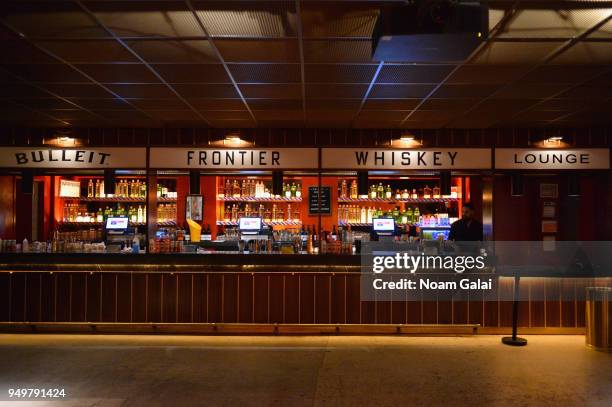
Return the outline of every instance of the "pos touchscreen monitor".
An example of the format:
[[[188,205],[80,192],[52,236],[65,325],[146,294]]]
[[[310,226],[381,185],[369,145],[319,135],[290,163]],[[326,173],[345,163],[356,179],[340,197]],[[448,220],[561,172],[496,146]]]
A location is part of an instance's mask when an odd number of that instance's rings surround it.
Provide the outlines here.
[[[373,231],[381,236],[389,236],[394,235],[395,231],[395,222],[393,218],[373,218]]]
[[[258,217],[241,217],[239,219],[238,230],[243,234],[253,234],[251,235],[259,234],[262,228],[262,218]]]

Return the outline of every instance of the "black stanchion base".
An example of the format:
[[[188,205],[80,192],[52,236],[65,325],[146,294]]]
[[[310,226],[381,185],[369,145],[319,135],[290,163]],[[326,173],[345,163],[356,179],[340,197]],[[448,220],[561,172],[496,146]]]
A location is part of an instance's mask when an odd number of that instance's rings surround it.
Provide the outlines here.
[[[502,339],[502,343],[511,346],[523,346],[527,345],[527,340],[523,338],[517,337],[516,338],[510,337],[503,337]]]

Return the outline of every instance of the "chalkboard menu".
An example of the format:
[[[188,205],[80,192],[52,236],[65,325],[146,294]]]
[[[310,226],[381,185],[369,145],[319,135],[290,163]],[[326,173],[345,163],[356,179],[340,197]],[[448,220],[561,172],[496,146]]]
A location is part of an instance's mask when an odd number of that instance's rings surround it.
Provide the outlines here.
[[[323,186],[320,188],[321,194],[320,198],[321,204],[320,209],[321,207],[320,213],[318,204],[319,198],[319,188],[316,186],[312,187],[309,187],[309,214],[331,214],[331,187],[327,186]]]

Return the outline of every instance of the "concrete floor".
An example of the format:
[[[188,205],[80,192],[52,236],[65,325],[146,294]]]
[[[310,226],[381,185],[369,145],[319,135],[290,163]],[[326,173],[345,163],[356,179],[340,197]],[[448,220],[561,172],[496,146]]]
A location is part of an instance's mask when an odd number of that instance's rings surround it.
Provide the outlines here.
[[[498,336],[449,337],[341,336],[287,337],[106,336],[58,335],[0,335],[0,401],[0,405],[135,406],[233,406],[238,405],[277,406],[395,406],[612,406],[612,354],[585,349],[583,336],[528,336],[529,345],[521,349],[502,345]],[[65,388],[68,396],[63,402],[7,402],[7,388],[9,387]]]

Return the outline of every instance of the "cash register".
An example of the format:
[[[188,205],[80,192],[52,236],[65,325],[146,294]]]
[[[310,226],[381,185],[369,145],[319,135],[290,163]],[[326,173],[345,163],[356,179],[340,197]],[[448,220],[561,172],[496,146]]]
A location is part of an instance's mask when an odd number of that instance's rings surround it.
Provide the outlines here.
[[[395,220],[392,218],[374,218],[372,227],[373,233],[378,239],[380,241],[393,241],[396,233],[396,229]]]
[[[240,233],[240,237],[242,241],[245,241],[246,245],[245,249],[251,252],[260,252],[271,251],[271,247],[268,247],[268,240],[269,238],[268,233],[264,229],[263,221],[261,217],[240,217],[238,224],[238,229]]]
[[[112,253],[118,253],[126,245],[131,246],[135,236],[135,229],[129,227],[129,217],[108,217],[105,224],[105,229],[107,252]]]

